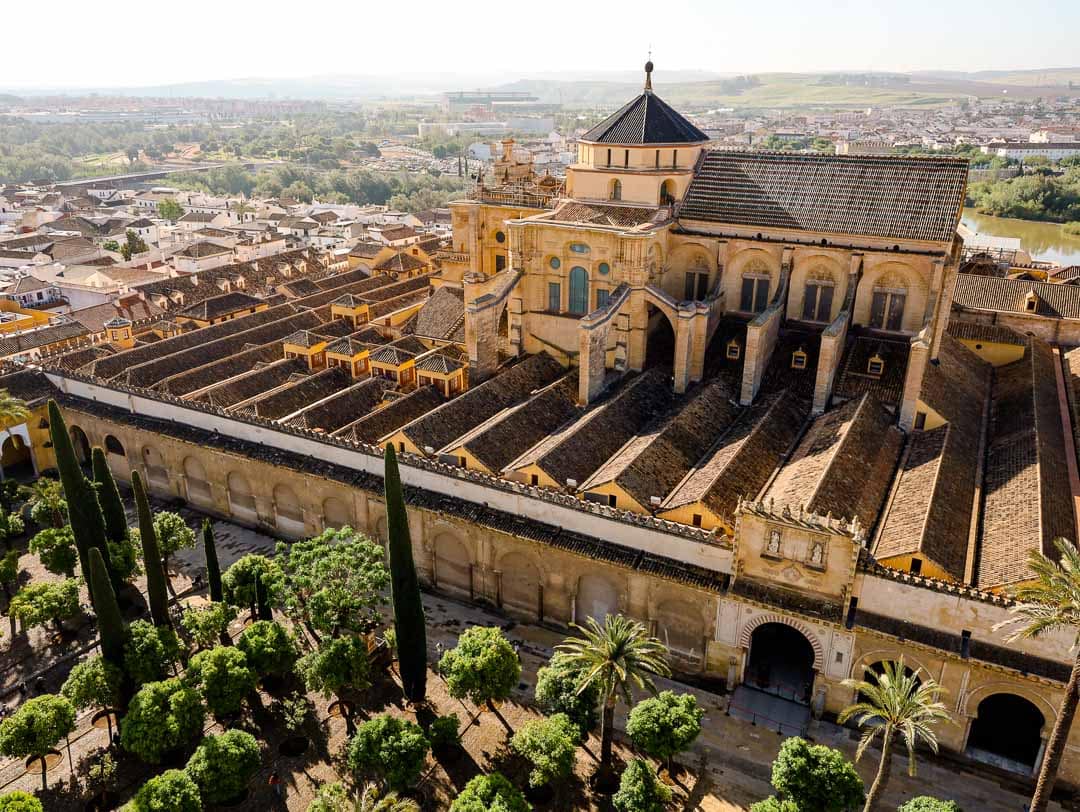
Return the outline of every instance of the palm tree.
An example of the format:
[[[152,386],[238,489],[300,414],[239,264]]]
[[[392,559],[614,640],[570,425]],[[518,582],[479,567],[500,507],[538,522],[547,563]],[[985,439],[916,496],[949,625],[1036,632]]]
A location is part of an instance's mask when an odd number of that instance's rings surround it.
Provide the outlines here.
[[[400,798],[396,792],[389,792],[385,795],[381,794],[378,786],[369,782],[355,797],[353,812],[420,812],[419,804],[410,799]]]
[[[5,389],[0,389],[0,423],[7,425],[16,424],[26,420],[29,416],[30,412],[25,402],[13,396]]]
[[[876,776],[865,801],[864,812],[871,812],[890,777],[893,741],[898,734],[902,737],[908,752],[910,776],[916,775],[916,746],[921,743],[927,745],[935,754],[939,748],[934,726],[942,721],[950,721],[946,707],[939,699],[943,689],[921,670],[913,672],[905,668],[902,656],[899,661],[885,661],[881,674],[867,667],[865,675],[871,679],[844,681],[844,685],[857,691],[860,700],[841,711],[838,720],[841,725],[857,715],[857,725],[864,730],[856,752],[857,762],[880,733],[882,752]]]
[[[610,775],[614,714],[619,697],[630,705],[632,685],[656,695],[657,691],[649,674],[668,676],[671,672],[666,660],[667,650],[662,642],[650,636],[643,624],[619,614],[609,614],[602,625],[590,616],[585,627],[572,624],[582,636],[565,640],[556,649],[567,656],[567,666],[578,669],[582,676],[579,694],[595,684],[599,686],[603,704],[599,777],[604,778]]]
[[[1018,588],[1015,594],[1018,603],[1010,610],[1013,617],[995,626],[995,630],[1011,626],[1014,630],[1007,638],[1008,643],[1023,638],[1034,638],[1062,629],[1070,629],[1074,634],[1074,661],[1061,706],[1044,754],[1030,807],[1031,812],[1044,812],[1055,784],[1080,695],[1080,551],[1068,540],[1061,538],[1054,540],[1061,557],[1057,563],[1036,550],[1030,555],[1029,566],[1035,577],[1028,585]]]

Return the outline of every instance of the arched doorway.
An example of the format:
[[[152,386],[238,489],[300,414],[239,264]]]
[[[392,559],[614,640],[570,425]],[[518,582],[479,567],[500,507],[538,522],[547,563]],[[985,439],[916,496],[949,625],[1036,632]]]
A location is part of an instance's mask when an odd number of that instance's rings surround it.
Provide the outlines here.
[[[590,617],[602,624],[607,616],[618,612],[618,589],[605,575],[589,574],[580,577],[575,603],[575,623],[584,623]]]
[[[435,557],[435,583],[438,588],[454,593],[465,595],[471,598],[473,594],[472,569],[471,559],[465,545],[453,535],[443,534],[436,538],[434,545]]]
[[[4,439],[1,447],[0,464],[3,479],[32,479],[36,473],[30,447],[21,434],[8,434]]]
[[[661,184],[660,191],[660,205],[672,205],[675,201],[675,182],[671,179],[667,179]]]
[[[305,524],[301,503],[294,490],[286,484],[277,484],[273,490],[276,527],[283,534],[289,537],[299,538],[305,535]]]
[[[500,354],[500,362],[505,357],[510,356],[509,331],[509,321],[508,308],[504,307],[500,316],[497,328],[498,344],[498,350]]]
[[[106,436],[104,444],[104,449],[106,453],[109,466],[115,475],[122,479],[126,480],[130,480],[130,467],[123,444],[112,434]]]
[[[229,506],[231,515],[242,522],[253,523],[257,521],[257,513],[256,500],[250,482],[244,474],[235,471],[228,474],[227,483]]]
[[[540,617],[542,600],[540,576],[537,568],[527,557],[519,553],[509,553],[500,562],[500,594],[503,607],[513,612],[525,615],[531,619]]]
[[[668,648],[672,656],[685,664],[696,667],[703,662],[705,630],[699,609],[686,601],[678,600],[671,600],[661,603],[656,610],[657,636]]]
[[[798,630],[784,623],[763,623],[752,633],[744,678],[746,684],[763,692],[805,705],[810,703],[814,678],[815,652],[809,640]]]
[[[1042,753],[1041,733],[1045,723],[1043,715],[1032,702],[1019,695],[1001,693],[988,696],[979,703],[976,718],[972,721],[966,750],[966,754],[973,759],[1015,772],[1030,775],[1035,771]]]
[[[674,368],[675,341],[675,335],[670,319],[653,304],[647,303],[646,307],[647,319],[646,369],[656,366]]]
[[[74,425],[70,427],[69,432],[76,456],[80,464],[85,465],[90,464],[91,458],[91,449],[89,441],[86,434],[79,426]]]
[[[335,497],[327,497],[323,503],[323,522],[325,527],[338,529],[353,524],[348,507],[342,500]]]
[[[210,505],[212,501],[212,494],[205,468],[199,460],[193,457],[189,457],[184,460],[184,472],[186,483],[187,501],[200,505]]]

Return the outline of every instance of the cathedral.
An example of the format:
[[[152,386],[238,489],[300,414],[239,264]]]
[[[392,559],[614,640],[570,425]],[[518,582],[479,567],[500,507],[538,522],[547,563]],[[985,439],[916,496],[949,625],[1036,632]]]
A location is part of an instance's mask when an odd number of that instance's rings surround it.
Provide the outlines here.
[[[1030,579],[1029,553],[1053,554],[1053,539],[1077,540],[1077,440],[1080,428],[1080,286],[979,271],[956,233],[967,185],[967,163],[961,159],[723,151],[653,91],[650,61],[641,94],[583,135],[565,179],[538,175],[509,143],[468,199],[452,203],[453,239],[418,275],[403,280],[373,272],[326,276],[250,315],[110,352],[70,352],[0,382],[40,411],[49,395],[61,402],[78,449],[101,444],[119,478],[139,469],[157,495],[185,500],[198,510],[293,539],[346,523],[385,541],[381,450],[390,443],[399,451],[417,568],[431,590],[495,607],[513,618],[561,626],[618,611],[641,620],[666,643],[679,672],[717,679],[733,692],[732,715],[783,713],[797,731],[801,720],[834,715],[854,698],[842,681],[900,656],[944,685],[954,724],[941,732],[941,747],[990,769],[1028,777],[1037,770],[1070,674],[1072,640],[1063,634],[1006,644],[996,625],[1009,618],[1010,591]],[[1080,786],[1080,731],[1074,728],[1061,779]]]

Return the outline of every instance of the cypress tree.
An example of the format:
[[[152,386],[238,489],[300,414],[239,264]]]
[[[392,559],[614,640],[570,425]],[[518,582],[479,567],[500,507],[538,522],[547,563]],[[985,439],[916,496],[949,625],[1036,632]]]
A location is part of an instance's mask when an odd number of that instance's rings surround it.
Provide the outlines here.
[[[100,549],[91,547],[88,555],[91,578],[94,611],[97,619],[102,654],[105,659],[119,668],[124,669],[124,659],[125,628],[115,593],[112,588]]]
[[[151,512],[142,478],[138,471],[134,471],[131,476],[138,516],[143,558],[147,581],[147,596],[152,619],[156,626],[165,626],[170,625],[166,579]]]
[[[118,544],[123,543],[128,537],[127,516],[117,486],[109,468],[104,450],[100,447],[93,447],[92,452],[92,470],[108,538],[112,542]]]
[[[391,584],[399,664],[405,696],[413,702],[423,701],[426,693],[427,658],[425,617],[415,567],[405,505],[394,447],[388,443],[385,453],[384,491],[386,504]]]
[[[210,600],[214,602],[223,602],[223,592],[221,578],[221,573],[216,551],[216,545],[211,523],[209,519],[204,519],[202,530]]]
[[[92,591],[89,564],[89,548],[95,547],[99,548],[111,584],[116,584],[110,565],[105,524],[100,505],[94,488],[82,472],[64,419],[55,401],[51,399],[48,404],[50,434],[57,460],[57,465],[68,506],[69,519],[79,554],[83,576]]]
[[[260,571],[256,571],[255,575],[254,588],[257,620],[272,620],[272,613],[265,587],[263,585]]]

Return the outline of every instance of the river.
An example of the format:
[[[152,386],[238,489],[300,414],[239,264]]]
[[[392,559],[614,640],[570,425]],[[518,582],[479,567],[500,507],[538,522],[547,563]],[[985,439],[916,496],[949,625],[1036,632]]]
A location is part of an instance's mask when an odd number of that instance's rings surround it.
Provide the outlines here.
[[[1057,262],[1065,266],[1080,264],[1080,237],[1065,234],[1059,224],[998,217],[978,213],[973,209],[967,208],[963,210],[962,221],[966,226],[978,232],[994,236],[1009,237],[1019,237],[1023,249],[1029,253],[1034,260]]]

